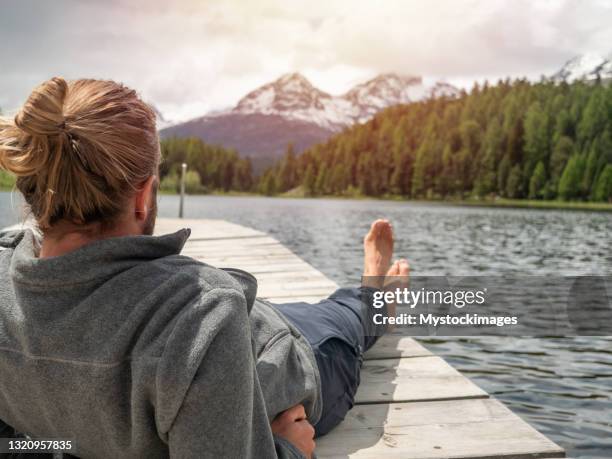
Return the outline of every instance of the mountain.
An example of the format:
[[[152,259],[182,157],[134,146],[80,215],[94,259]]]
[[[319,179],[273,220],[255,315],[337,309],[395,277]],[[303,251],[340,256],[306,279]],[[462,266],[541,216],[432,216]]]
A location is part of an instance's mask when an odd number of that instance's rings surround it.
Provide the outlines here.
[[[446,83],[437,83],[432,86],[425,86],[419,76],[401,76],[394,74],[384,74],[356,86],[343,95],[333,96],[314,87],[308,80],[298,73],[288,74],[249,93],[238,102],[232,113],[251,114],[273,114],[292,119],[314,123],[326,129],[338,131],[356,122],[366,122],[380,110],[393,105],[407,103],[434,96],[438,97],[443,95],[454,96],[459,92],[455,87]]]
[[[209,143],[215,143],[238,150],[241,154],[257,158],[276,158],[284,152],[288,143],[293,143],[296,151],[301,151],[316,143],[323,141],[354,123],[362,123],[370,119],[379,111],[387,107],[433,97],[455,97],[459,91],[453,86],[447,83],[424,84],[420,76],[401,76],[394,74],[384,74],[356,86],[343,95],[332,95],[313,86],[305,77],[298,73],[289,73],[246,94],[232,109],[207,115],[193,120],[171,126],[161,130],[162,137],[177,136],[196,136]]]
[[[303,121],[316,124],[326,129],[340,130],[352,122],[352,107],[346,102],[316,88],[304,77],[297,73],[284,75],[274,82],[266,84],[244,96],[230,113],[277,115],[290,119]]]
[[[358,85],[339,98],[343,100],[349,101],[354,108],[353,121],[364,122],[370,119],[379,111],[391,105],[403,104],[432,97],[450,96],[454,97],[459,93],[458,89],[447,83],[438,82],[431,86],[425,86],[420,76],[401,76],[394,74],[382,74],[373,79]]]
[[[575,57],[566,62],[561,69],[551,76],[552,80],[557,82],[564,81],[570,82],[578,80],[593,81],[597,80],[598,78],[602,81],[608,81],[612,80],[612,54],[606,57],[600,55],[595,53],[587,53]]]

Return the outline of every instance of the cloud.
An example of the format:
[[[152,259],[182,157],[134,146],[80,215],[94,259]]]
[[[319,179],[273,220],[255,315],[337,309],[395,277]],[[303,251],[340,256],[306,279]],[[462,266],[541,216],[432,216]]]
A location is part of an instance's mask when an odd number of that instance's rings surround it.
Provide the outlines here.
[[[444,0],[386,0],[382,2],[347,0],[295,1],[270,0],[221,2],[142,0],[131,1],[59,0],[51,2],[8,0],[0,5],[0,54],[3,64],[0,80],[0,106],[11,109],[20,106],[34,84],[53,76],[113,78],[139,89],[143,96],[157,105],[168,118],[182,119],[202,114],[209,110],[233,105],[246,92],[288,71],[301,71],[324,90],[334,93],[342,92],[358,81],[385,71],[423,75],[463,82],[486,77],[535,76],[557,70],[567,58],[586,51],[609,53],[612,40],[612,1]]]

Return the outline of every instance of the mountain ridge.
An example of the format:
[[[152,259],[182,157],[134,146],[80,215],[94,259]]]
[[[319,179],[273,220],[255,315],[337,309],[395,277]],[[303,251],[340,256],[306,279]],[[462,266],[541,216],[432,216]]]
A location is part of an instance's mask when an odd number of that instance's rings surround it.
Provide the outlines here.
[[[294,119],[313,122],[322,127],[337,131],[357,122],[366,122],[380,110],[393,105],[413,102],[433,96],[456,96],[460,91],[450,84],[438,82],[433,85],[425,85],[421,76],[405,76],[392,73],[381,74],[365,82],[358,84],[343,94],[332,95],[317,88],[300,73],[289,73],[283,75],[275,81],[265,84],[244,96],[230,112],[234,113],[251,114],[255,113],[279,115]]]
[[[319,89],[299,73],[287,73],[275,80],[259,87],[243,96],[233,108],[209,114],[160,129],[161,137],[178,136],[196,136],[209,143],[215,143],[238,150],[241,154],[257,158],[275,158],[283,153],[289,143],[293,143],[296,151],[301,151],[316,143],[327,140],[331,136],[356,123],[362,123],[370,119],[379,111],[390,106],[421,100],[431,97],[455,97],[460,91],[449,83],[439,82],[425,85],[421,76],[402,76],[392,73],[383,74],[355,86],[343,94],[333,95]]]

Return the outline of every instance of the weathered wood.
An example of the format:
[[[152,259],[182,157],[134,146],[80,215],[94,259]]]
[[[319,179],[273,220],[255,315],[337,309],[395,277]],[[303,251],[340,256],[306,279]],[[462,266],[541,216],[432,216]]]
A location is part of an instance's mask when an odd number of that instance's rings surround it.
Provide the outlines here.
[[[487,393],[481,389],[439,357],[433,356],[420,357],[370,360],[365,361],[361,373],[361,383],[356,395],[356,404],[369,403],[418,401],[475,398],[489,397]]]
[[[499,457],[519,459],[563,456],[563,450],[527,424],[498,401],[493,399],[477,399],[419,403],[361,405],[353,408],[343,422],[329,435],[317,440],[317,454],[320,459],[338,459],[342,458],[361,459],[458,458],[490,458]]]
[[[161,218],[157,220],[155,230],[157,234],[161,234],[175,232],[182,228],[191,228],[191,240],[205,239],[203,240],[238,238],[258,236],[265,236],[265,233],[249,228],[222,220],[194,219],[173,219]]]
[[[365,360],[384,359],[384,358],[417,357],[429,356],[433,354],[414,339],[397,335],[390,334],[379,338],[375,346],[366,352],[364,356]]]

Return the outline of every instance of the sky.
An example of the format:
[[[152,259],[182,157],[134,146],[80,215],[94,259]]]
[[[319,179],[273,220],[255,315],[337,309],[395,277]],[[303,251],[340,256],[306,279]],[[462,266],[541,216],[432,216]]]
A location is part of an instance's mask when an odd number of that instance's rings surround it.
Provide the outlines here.
[[[475,81],[494,80],[505,76],[534,78],[555,72],[570,58],[588,51],[608,55],[612,52],[612,0],[305,0],[229,0],[221,1],[171,0],[3,0],[0,5],[0,106],[6,114],[18,109],[34,86],[55,75],[70,79],[86,77],[114,79],[135,88],[169,120],[184,120],[235,105],[244,94],[289,72],[302,72],[316,87],[333,94],[343,93],[354,85],[384,72],[423,76],[427,80],[442,80],[467,88]]]

